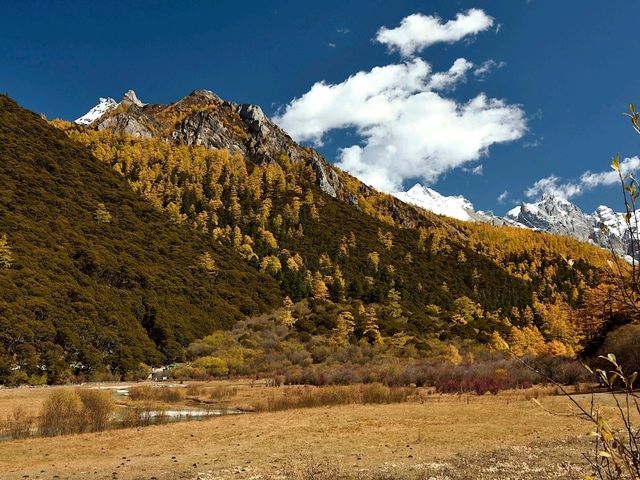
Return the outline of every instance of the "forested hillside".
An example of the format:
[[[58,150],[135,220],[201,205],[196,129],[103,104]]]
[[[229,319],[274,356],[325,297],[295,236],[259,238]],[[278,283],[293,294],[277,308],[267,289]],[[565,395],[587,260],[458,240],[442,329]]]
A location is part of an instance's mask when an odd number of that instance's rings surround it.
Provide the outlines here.
[[[362,326],[349,330],[349,342],[356,342],[376,331],[383,337],[410,335],[417,344],[428,337],[446,341],[488,343],[498,335],[560,343],[571,351],[579,342],[572,327],[573,309],[581,304],[585,290],[598,283],[600,269],[606,262],[607,252],[572,239],[519,229],[462,222],[424,212],[363,185],[358,180],[324,163],[317,153],[298,146],[261,115],[258,127],[238,113],[252,108],[223,102],[212,94],[195,93],[172,105],[121,106],[89,128],[58,121],[53,122],[74,140],[90,147],[96,157],[119,173],[154,205],[164,210],[174,223],[187,225],[213,241],[235,250],[245,261],[278,280],[285,300],[285,311],[292,313],[288,301],[312,300],[308,310],[299,310],[289,319],[298,335],[327,335],[339,328],[340,312],[347,312]],[[260,149],[251,135],[264,135],[264,130],[274,132],[278,152],[263,137]],[[121,125],[131,125],[134,120],[146,129],[127,133]],[[202,130],[203,114],[207,125],[218,125],[218,130]],[[334,172],[318,171],[318,162]],[[332,181],[330,189],[319,176]],[[193,132],[184,126],[198,125]]]
[[[245,315],[272,309],[281,303],[277,284],[269,275],[261,273],[230,247],[198,233],[187,225],[172,220],[131,189],[123,177],[92,156],[90,152],[36,115],[21,108],[6,96],[0,96],[0,382],[60,382],[74,373],[93,378],[108,370],[118,374],[134,371],[140,362],[158,364],[182,358],[184,346],[214,329],[229,327]]]
[[[80,378],[100,378],[106,373],[121,375],[135,373],[141,362],[156,365],[184,359],[186,346],[220,329],[229,329],[244,317],[275,311],[272,321],[287,325],[296,339],[307,343],[315,338],[341,338],[340,345],[401,343],[416,355],[428,355],[445,344],[497,345],[503,337],[522,351],[571,354],[578,344],[573,317],[587,291],[598,283],[606,252],[568,238],[517,229],[461,222],[423,212],[360,184],[356,179],[326,164],[316,152],[283,142],[292,154],[259,148],[260,154],[167,140],[161,136],[134,136],[115,128],[96,129],[58,121],[49,123],[3,96],[0,105],[0,382],[59,382],[74,375]],[[188,122],[188,116],[201,114],[193,100],[187,112],[172,117],[170,108],[152,107],[180,126]],[[232,132],[248,144],[256,146],[238,124]]]

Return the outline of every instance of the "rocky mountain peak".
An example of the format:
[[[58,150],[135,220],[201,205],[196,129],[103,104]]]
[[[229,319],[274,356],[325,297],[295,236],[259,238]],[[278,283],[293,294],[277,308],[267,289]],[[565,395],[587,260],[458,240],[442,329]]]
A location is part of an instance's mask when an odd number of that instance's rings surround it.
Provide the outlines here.
[[[607,206],[601,205],[591,214],[586,214],[576,205],[564,198],[548,194],[543,196],[538,202],[522,203],[508,211],[504,217],[497,216],[490,212],[475,211],[471,202],[461,196],[444,196],[432,189],[419,184],[404,192],[398,192],[393,195],[405,202],[435,213],[467,221],[477,221],[500,225],[506,225],[537,230],[573,237],[579,240],[589,242],[606,249],[612,249],[618,254],[628,259],[630,258],[632,237],[629,225],[625,222],[623,213],[617,212]],[[600,229],[601,223],[605,226],[604,230]]]
[[[189,94],[186,98],[197,99],[205,100],[209,102],[223,103],[223,100],[217,95],[210,90],[202,89],[196,89]]]
[[[531,203],[524,203],[508,212],[506,217],[526,227],[564,235],[568,235],[583,241],[588,240],[593,230],[592,226],[582,211],[576,206],[567,200],[557,196],[551,195],[545,195],[539,202]]]
[[[316,174],[316,183],[326,194],[354,203],[354,199],[342,185],[334,168],[315,150],[298,145],[286,132],[272,122],[259,106],[251,104],[239,104],[223,100],[211,91],[199,89],[178,101],[167,105],[148,105],[141,102],[132,90],[127,92],[120,103],[114,105],[127,107],[118,109],[108,108],[94,116],[93,121],[84,124],[102,130],[111,130],[141,137],[157,137],[170,142],[209,148],[226,149],[233,153],[238,153],[256,163],[276,162],[281,154],[286,154],[294,162],[306,162]]]
[[[145,104],[141,101],[139,99],[136,94],[134,90],[128,90],[124,95],[120,103],[120,104],[128,106],[131,105],[135,105],[139,107],[143,107]]]
[[[107,97],[101,97],[96,105],[84,115],[76,119],[75,123],[83,125],[89,125],[97,119],[101,117],[109,111],[115,108],[119,105],[113,98]]]

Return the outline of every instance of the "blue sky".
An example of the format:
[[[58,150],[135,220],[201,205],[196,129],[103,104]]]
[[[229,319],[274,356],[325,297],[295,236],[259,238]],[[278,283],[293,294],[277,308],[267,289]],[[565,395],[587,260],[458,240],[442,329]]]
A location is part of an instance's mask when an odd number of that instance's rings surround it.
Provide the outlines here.
[[[613,153],[627,158],[640,153],[640,138],[634,134],[622,114],[629,102],[640,102],[640,66],[636,60],[639,35],[635,24],[640,15],[640,3],[614,0],[548,1],[356,1],[288,2],[284,1],[152,2],[41,2],[0,0],[0,14],[4,20],[0,35],[0,91],[6,91],[22,105],[51,117],[76,118],[93,106],[100,95],[118,98],[131,87],[143,101],[163,103],[175,100],[198,88],[208,88],[226,99],[260,104],[268,115],[283,114],[319,80],[336,87],[352,75],[379,67],[423,62],[434,72],[446,72],[459,57],[473,64],[463,79],[436,95],[461,107],[482,93],[520,111],[526,128],[516,140],[492,143],[478,161],[462,161],[455,170],[429,170],[429,158],[404,165],[405,170],[416,167],[415,176],[405,172],[400,179],[404,188],[422,179],[425,168],[431,172],[432,187],[445,194],[463,194],[479,208],[503,213],[518,200],[529,200],[524,192],[536,182],[553,174],[559,178],[553,185],[588,212],[602,203],[620,207],[617,189],[602,182],[590,189],[578,180],[584,172],[606,172]],[[451,43],[441,41],[407,57],[375,39],[380,27],[395,29],[408,15],[440,16],[442,24],[476,8],[492,19],[491,27]],[[341,149],[366,144],[362,131],[370,127],[366,123],[338,128],[328,122],[320,151],[331,161],[341,161]],[[504,66],[490,70],[481,81],[474,72],[488,59]],[[438,130],[420,133],[445,139]],[[497,199],[506,189],[510,193],[502,204]],[[469,171],[482,164],[482,176]],[[373,126],[385,129],[384,120]]]

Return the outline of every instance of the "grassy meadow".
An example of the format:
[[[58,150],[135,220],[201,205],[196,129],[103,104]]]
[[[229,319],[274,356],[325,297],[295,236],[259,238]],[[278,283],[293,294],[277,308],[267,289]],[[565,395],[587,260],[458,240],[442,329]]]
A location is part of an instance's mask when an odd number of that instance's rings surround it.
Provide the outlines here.
[[[323,479],[336,478],[425,479],[582,478],[587,469],[581,454],[589,448],[589,425],[575,416],[566,399],[549,386],[502,392],[496,395],[442,395],[425,388],[379,390],[376,386],[323,387],[270,386],[268,381],[210,381],[161,387],[150,384],[130,384],[128,397],[114,394],[117,409],[143,404],[165,409],[224,408],[244,411],[240,414],[211,417],[200,420],[169,422],[48,438],[38,437],[0,442],[0,479],[30,478],[53,479],[192,479],[209,480],[227,478],[250,479]],[[9,412],[18,407],[36,416],[53,390],[128,388],[123,384],[89,384],[78,387],[0,389],[0,412]],[[581,400],[588,403],[590,395],[578,395]],[[166,392],[180,388],[180,394]]]

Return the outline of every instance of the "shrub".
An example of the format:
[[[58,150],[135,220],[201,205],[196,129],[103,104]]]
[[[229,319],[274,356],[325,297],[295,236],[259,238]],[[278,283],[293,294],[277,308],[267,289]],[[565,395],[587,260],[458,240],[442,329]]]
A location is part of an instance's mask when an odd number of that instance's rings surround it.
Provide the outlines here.
[[[73,433],[77,433],[83,431],[86,425],[82,402],[77,392],[69,389],[57,389],[52,391],[43,404],[40,416],[39,427],[40,434],[46,436],[53,436]]]
[[[112,396],[109,391],[90,389],[78,389],[77,393],[82,403],[82,413],[85,418],[87,428],[91,431],[101,431],[107,428],[110,418],[114,408],[114,404]]]
[[[230,387],[221,385],[209,389],[208,394],[208,399],[215,401],[222,401],[237,395],[237,388]]]
[[[137,367],[137,368],[132,371],[127,375],[127,379],[135,381],[146,380],[151,375],[152,369],[150,366],[142,362],[140,362]]]
[[[196,397],[200,395],[202,393],[203,387],[202,385],[191,383],[193,384],[188,384],[186,388],[186,395],[190,397]]]
[[[123,427],[142,427],[147,426],[153,423],[162,423],[167,419],[164,409],[158,407],[147,401],[140,404],[130,407],[125,410],[121,423]]]
[[[191,366],[186,365],[171,369],[170,374],[171,378],[181,380],[189,379],[194,380],[205,380],[209,378],[209,376],[205,370],[201,368],[195,368]]]
[[[152,401],[150,400],[162,401],[172,403],[178,402],[184,400],[186,396],[186,390],[181,387],[167,387],[144,385],[129,388],[129,397],[135,401]]]
[[[2,428],[11,439],[22,439],[31,436],[35,423],[35,418],[27,414],[26,410],[21,406],[19,406],[14,409],[12,413],[8,415]]]
[[[365,404],[378,404],[399,403],[406,402],[410,395],[412,389],[404,388],[391,388],[378,383],[361,386],[361,401]]]
[[[224,359],[218,357],[210,356],[205,356],[207,357],[202,357],[195,361],[192,366],[198,368],[205,370],[209,375],[216,377],[225,376],[229,373],[229,369],[227,363]]]
[[[640,371],[640,350],[638,346],[640,343],[640,325],[625,325],[608,334],[604,343],[601,349],[601,354],[606,354],[611,353],[615,355],[618,363],[625,371],[630,372]]]
[[[411,389],[386,387],[380,384],[370,385],[333,386],[325,387],[309,387],[285,388],[281,396],[273,395],[254,406],[256,411],[276,411],[301,408],[309,408],[325,406],[356,404],[389,403],[404,402],[408,400]]]

